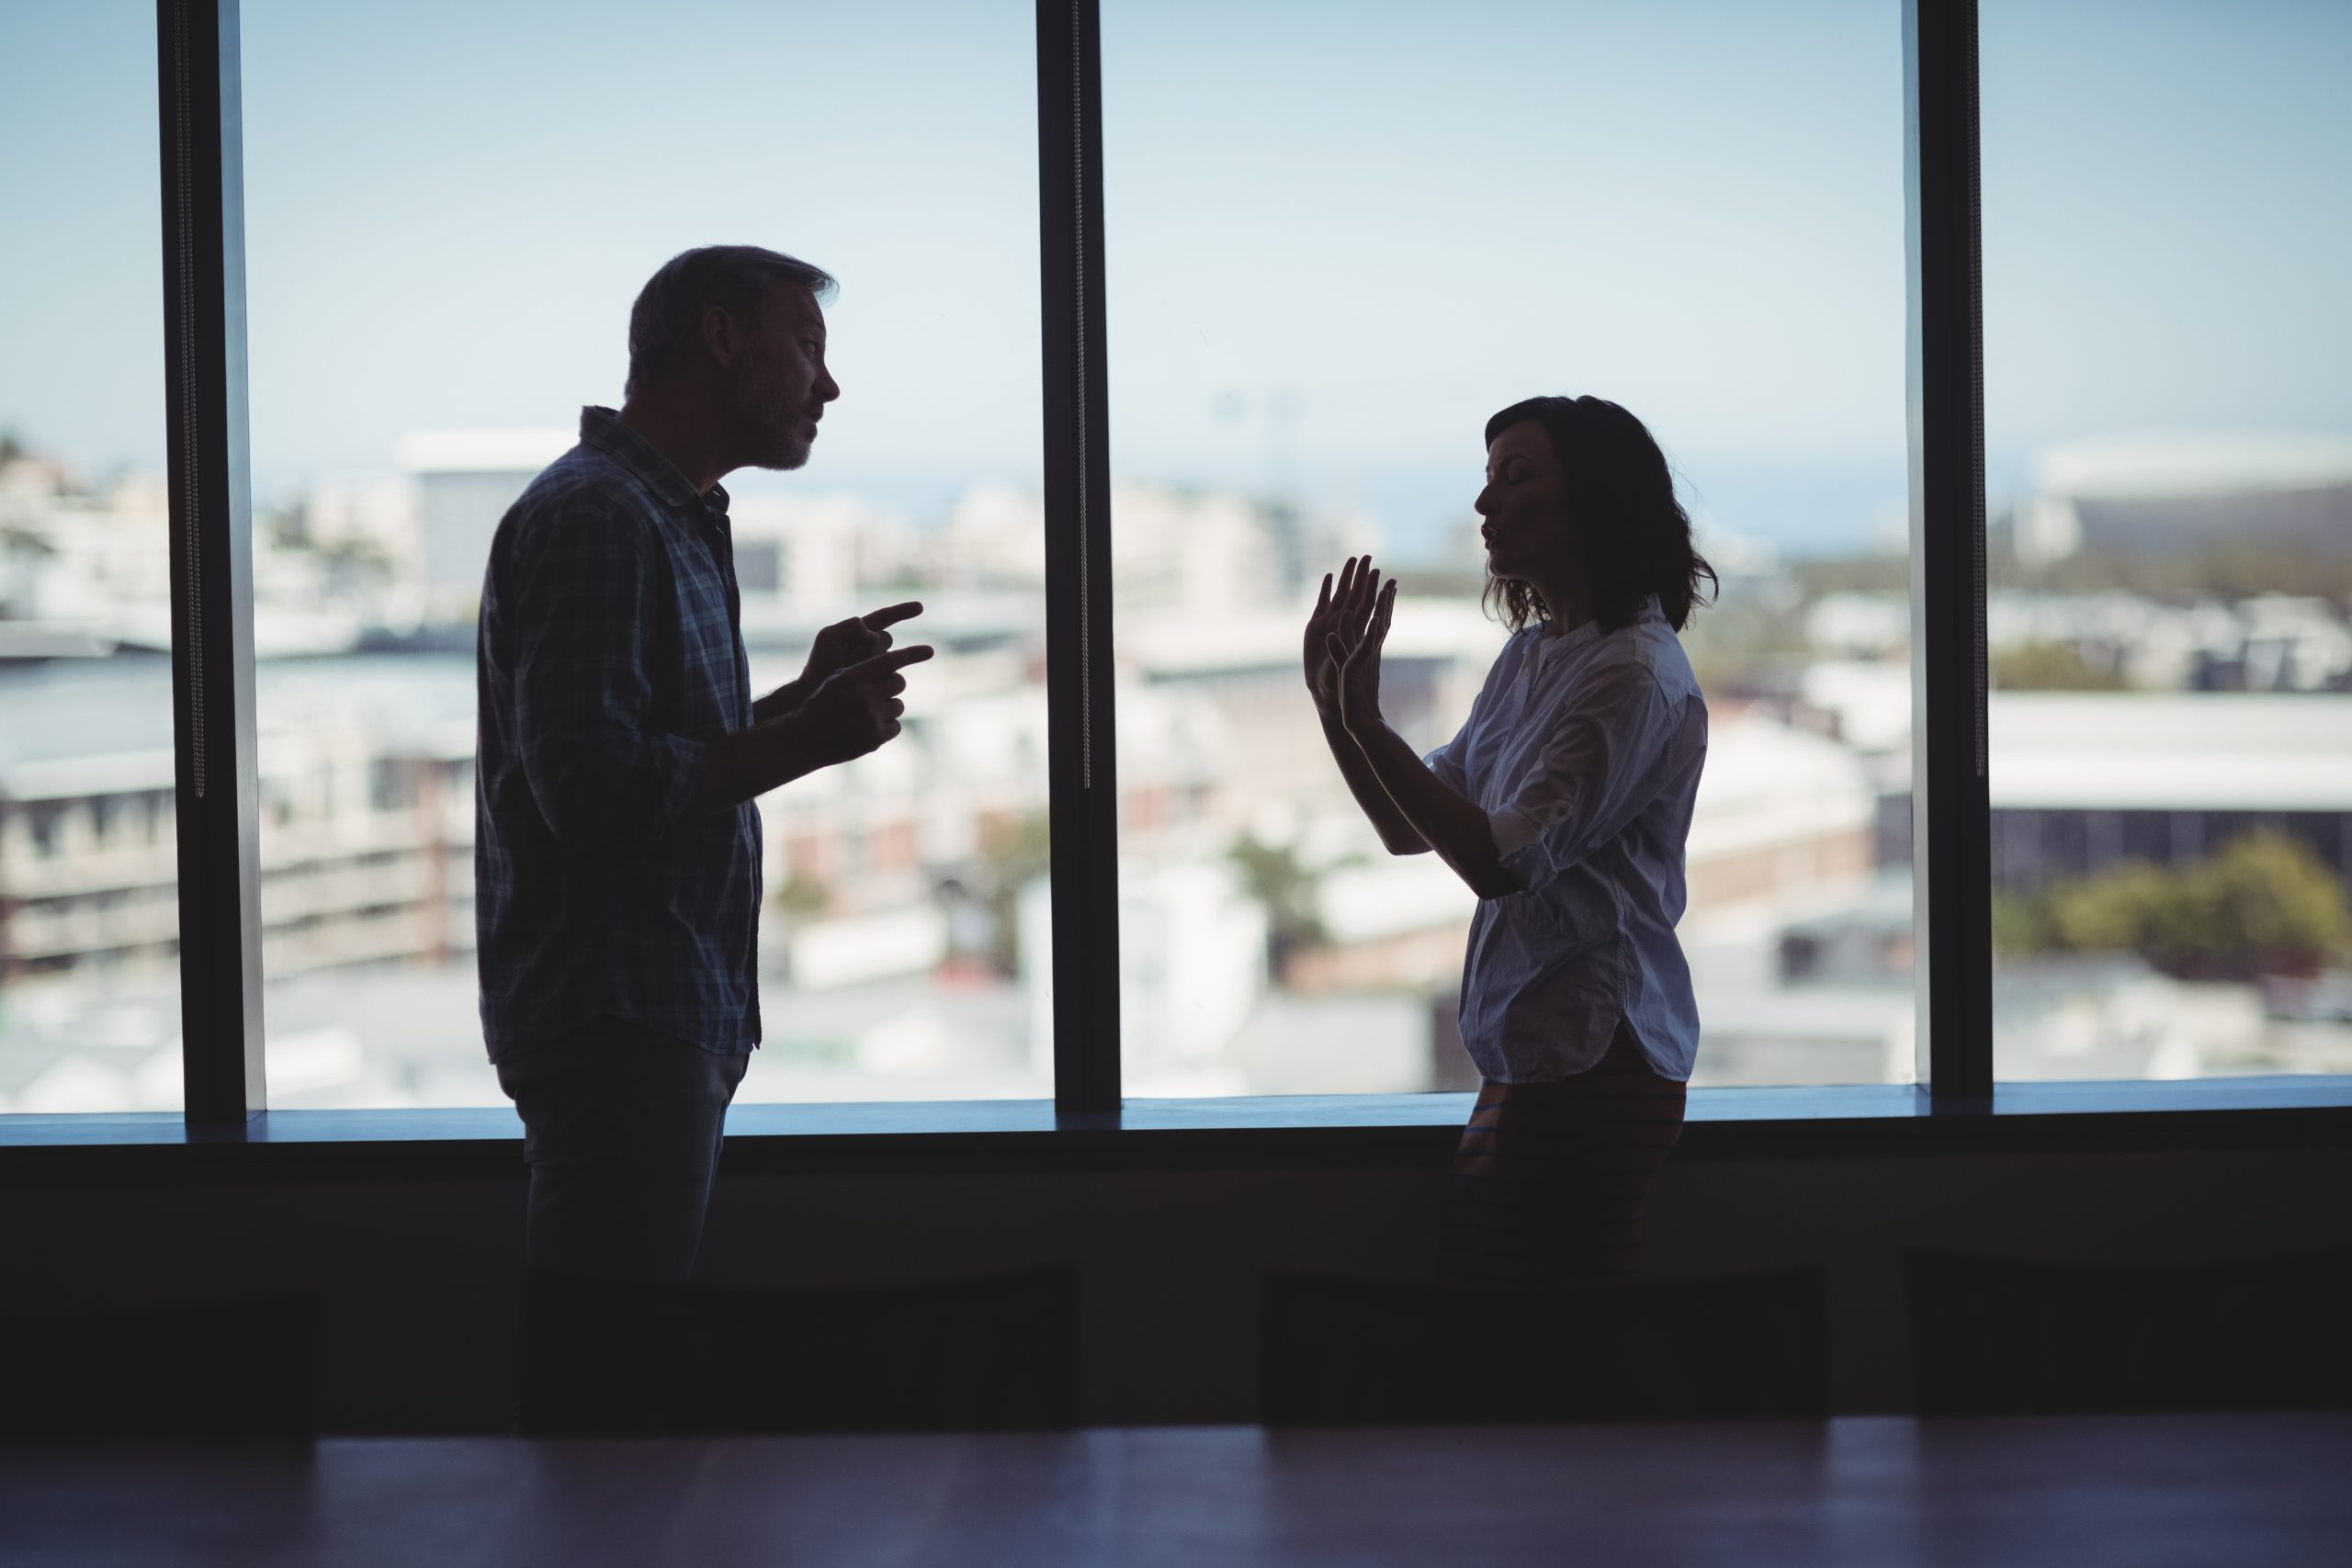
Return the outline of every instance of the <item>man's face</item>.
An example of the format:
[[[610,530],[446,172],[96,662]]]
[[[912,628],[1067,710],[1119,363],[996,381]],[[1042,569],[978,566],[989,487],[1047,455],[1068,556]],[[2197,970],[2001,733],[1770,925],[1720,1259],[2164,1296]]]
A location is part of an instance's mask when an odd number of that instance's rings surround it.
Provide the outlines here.
[[[781,279],[770,287],[729,371],[729,400],[747,449],[741,460],[745,466],[793,470],[807,463],[825,405],[839,397],[841,389],[825,368],[826,328],[821,310],[807,288]]]

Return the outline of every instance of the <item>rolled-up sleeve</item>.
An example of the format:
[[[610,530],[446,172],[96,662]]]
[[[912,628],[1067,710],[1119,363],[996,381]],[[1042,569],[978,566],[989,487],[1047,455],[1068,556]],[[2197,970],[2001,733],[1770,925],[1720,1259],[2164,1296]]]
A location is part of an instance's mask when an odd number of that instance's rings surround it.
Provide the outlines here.
[[[650,671],[665,576],[658,550],[641,523],[589,503],[541,517],[512,560],[508,615],[518,749],[533,797],[557,840],[578,848],[662,838],[677,824],[707,773],[706,747],[699,741],[653,728],[657,693]]]
[[[1489,814],[1490,828],[1504,869],[1521,888],[1537,891],[1620,832],[1656,797],[1690,750],[1693,695],[1671,697],[1642,665],[1630,663],[1603,670],[1559,716],[1526,781],[1506,805]]]

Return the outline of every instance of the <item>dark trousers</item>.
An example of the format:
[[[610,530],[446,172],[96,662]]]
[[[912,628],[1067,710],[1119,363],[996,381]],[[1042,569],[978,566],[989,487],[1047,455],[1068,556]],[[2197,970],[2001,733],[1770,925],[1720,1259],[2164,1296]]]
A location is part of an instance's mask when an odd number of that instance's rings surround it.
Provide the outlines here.
[[[747,1067],[748,1055],[716,1054],[606,1019],[510,1057],[497,1066],[499,1080],[523,1118],[529,1185],[525,1255],[531,1267],[582,1277],[677,1285],[691,1277],[716,1172],[725,1113]]]
[[[720,1149],[724,1115],[749,1062],[744,1055],[718,1055],[608,1019],[498,1063],[498,1078],[524,1120],[529,1183],[525,1244],[528,1265],[519,1416],[522,1431],[537,1436],[618,1436],[673,1430],[695,1380],[691,1305],[681,1288],[692,1275]]]
[[[1648,1066],[1633,1034],[1623,1024],[1600,1062],[1584,1073],[1555,1082],[1484,1085],[1456,1154],[1440,1267],[1442,1276],[1464,1284],[1555,1283],[1626,1279],[1637,1267],[1645,1200],[1654,1179],[1679,1138],[1686,1110],[1686,1085],[1661,1077]]]

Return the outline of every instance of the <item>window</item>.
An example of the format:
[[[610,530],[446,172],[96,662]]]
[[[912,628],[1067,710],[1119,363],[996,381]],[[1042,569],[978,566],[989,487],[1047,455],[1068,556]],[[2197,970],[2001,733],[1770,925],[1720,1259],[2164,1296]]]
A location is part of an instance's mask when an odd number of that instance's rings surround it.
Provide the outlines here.
[[[1381,857],[1338,795],[1298,686],[1295,639],[1320,571],[1368,547],[1406,583],[1388,677],[1394,721],[1426,746],[1457,724],[1501,632],[1478,614],[1471,518],[1488,412],[1544,389],[1616,396],[1661,436],[1724,592],[1685,635],[1714,720],[1683,928],[1707,1028],[1699,1083],[1906,1082],[1917,1045],[1940,1111],[2007,1079],[2352,1071],[2348,700],[2352,321],[2334,284],[2352,118],[2329,75],[2352,23],[2328,7],[1986,6],[1978,178],[1976,6],[1857,0],[1525,9],[1468,27],[1442,10],[928,4],[806,15],[706,0],[653,34],[621,0],[356,11],[249,0],[224,74],[209,0],[164,9],[158,74],[145,10],[106,3],[7,14],[0,129],[58,153],[10,165],[0,196],[72,240],[0,254],[0,1111],[188,1105],[191,1122],[234,1124],[263,1097],[245,987],[264,983],[272,1105],[497,1104],[478,1045],[471,953],[472,600],[495,519],[594,400],[617,397],[628,303],[667,254],[720,236],[777,243],[840,273],[831,357],[848,392],[808,471],[730,487],[754,684],[781,682],[823,623],[913,596],[937,645],[900,743],[764,801],[767,1043],[743,1100],[1055,1095],[1063,1111],[1138,1097],[1447,1088],[1467,1078],[1445,1034],[1468,899],[1434,863]],[[703,38],[775,66],[773,93],[701,96],[691,140],[628,122],[647,81],[699,82]],[[242,718],[252,675],[257,735],[174,736],[174,705]],[[1989,587],[1972,570],[1979,446],[1990,491]],[[241,145],[208,112],[220,81],[238,81]],[[251,450],[251,581],[243,586],[239,457]],[[1978,750],[1977,660],[1989,663],[1989,745]],[[253,789],[203,792],[207,754]]]
[[[2352,131],[2341,68],[2352,56],[2352,13],[2278,2],[2223,7],[2044,6],[2003,0],[1984,11],[1983,60],[1987,467],[1993,517],[1989,621],[1997,1069],[2005,1078],[2183,1077],[2352,1069],[2352,310],[2341,279],[2351,229],[2341,197]]]
[[[1901,77],[1897,8],[1857,1],[1748,8],[1615,5],[1527,8],[1475,24],[1443,5],[1365,9],[1136,4],[1104,7],[1103,104],[1118,653],[1125,1066],[1130,1093],[1370,1092],[1476,1087],[1453,1020],[1474,897],[1434,856],[1388,857],[1340,784],[1300,678],[1300,632],[1323,572],[1372,549],[1403,585],[1382,682],[1390,721],[1424,752],[1457,729],[1506,634],[1480,604],[1484,560],[1475,516],[1489,414],[1538,392],[1599,393],[1642,415],[1667,449],[1723,591],[1683,637],[1711,707],[1711,752],[1690,838],[1686,946],[1705,1026],[1696,1082],[1908,1082],[1912,1076]]]
[[[0,249],[0,1113],[176,1110],[182,1102],[169,560],[158,263],[156,87],[151,6],[106,0],[90,6],[19,7],[7,17],[0,57],[0,141],[17,152],[0,169],[0,209],[9,213],[10,243]]]
[[[481,1047],[473,943],[474,614],[492,529],[533,474],[573,444],[582,403],[620,403],[629,306],[660,263],[694,244],[747,240],[798,254],[837,274],[828,359],[845,390],[806,470],[729,479],[745,636],[757,692],[792,679],[820,626],[904,599],[928,606],[906,629],[942,651],[912,678],[907,733],[878,753],[765,795],[764,1032],[740,1101],[1050,1095],[1050,1043],[1034,1037],[1035,981],[1021,933],[1046,908],[1034,49],[1029,8],[1007,3],[839,10],[690,5],[649,31],[629,5],[452,6],[377,12],[247,0],[243,15],[262,771],[285,816],[265,820],[260,852],[273,1105],[500,1104]],[[698,96],[691,120],[619,109],[701,78],[718,39],[730,58],[773,62],[768,86]]]

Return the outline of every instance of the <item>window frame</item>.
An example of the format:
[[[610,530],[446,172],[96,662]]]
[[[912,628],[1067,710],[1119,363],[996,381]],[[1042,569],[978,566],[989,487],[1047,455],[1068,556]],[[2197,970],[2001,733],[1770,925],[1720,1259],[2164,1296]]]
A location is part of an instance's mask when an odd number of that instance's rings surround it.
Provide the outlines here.
[[[2352,1077],[2005,1086],[1996,1095],[1992,1031],[1983,342],[1976,0],[1897,0],[1902,7],[1908,338],[1917,1084],[1699,1089],[1691,1095],[1692,1152],[1722,1157],[1833,1151],[1952,1153],[1986,1149],[2334,1137],[2352,1116]],[[1053,1101],[739,1109],[729,1131],[764,1166],[1034,1168],[1201,1159],[1437,1158],[1468,1097],[1444,1094],[1124,1102],[1121,1092],[1119,966],[1102,144],[1100,0],[1036,0],[1055,1069]],[[185,1110],[180,1115],[0,1117],[0,1143],[84,1157],[175,1146],[209,1161],[226,1145],[295,1148],[351,1144],[394,1163],[514,1138],[508,1111],[266,1111],[262,1019],[243,231],[239,0],[157,0]]]
[[[245,355],[240,9],[236,0],[156,0],[172,635],[185,1120],[190,1128],[240,1125],[266,1111],[264,1057],[247,378]]]
[[[1993,997],[1987,712],[1986,547],[1977,0],[1903,0],[1911,608],[1913,618],[1912,793],[1915,915],[1916,1080],[1941,1111],[1988,1104],[1994,1092]]]

